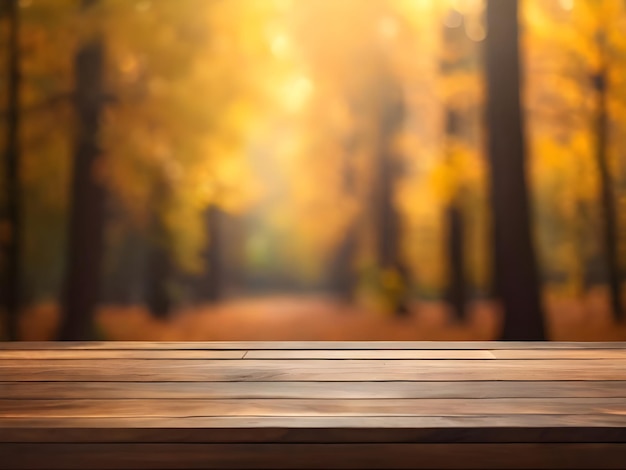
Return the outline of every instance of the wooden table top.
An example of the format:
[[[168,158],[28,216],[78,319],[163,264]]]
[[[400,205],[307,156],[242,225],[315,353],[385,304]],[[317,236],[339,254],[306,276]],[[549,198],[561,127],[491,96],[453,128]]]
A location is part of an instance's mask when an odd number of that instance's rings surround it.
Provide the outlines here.
[[[215,342],[209,343],[83,342],[79,343],[0,343],[0,469],[77,468],[327,468],[332,455],[333,468],[469,468],[470,463],[478,468],[626,468],[626,343],[410,342]]]

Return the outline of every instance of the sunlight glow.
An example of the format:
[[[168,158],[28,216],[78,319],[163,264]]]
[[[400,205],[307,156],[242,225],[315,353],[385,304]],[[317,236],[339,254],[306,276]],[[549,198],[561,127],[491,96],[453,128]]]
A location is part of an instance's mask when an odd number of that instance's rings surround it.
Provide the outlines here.
[[[289,38],[284,34],[278,34],[272,39],[271,46],[271,50],[275,57],[283,57],[289,54],[290,49],[290,45]]]
[[[397,36],[398,31],[398,27],[397,23],[393,18],[387,17],[383,17],[379,22],[378,26],[379,32],[383,38],[387,39],[391,39]]]
[[[312,93],[313,89],[313,83],[308,77],[300,75],[302,76],[297,76],[289,81],[283,90],[284,101],[287,107],[291,111],[299,111],[305,105]]]

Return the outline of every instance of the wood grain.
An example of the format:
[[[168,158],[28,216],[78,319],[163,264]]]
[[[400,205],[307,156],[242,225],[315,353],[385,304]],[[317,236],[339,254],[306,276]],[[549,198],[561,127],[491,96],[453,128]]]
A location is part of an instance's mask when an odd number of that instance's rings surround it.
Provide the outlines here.
[[[289,359],[436,359],[476,360],[481,359],[626,359],[626,350],[612,349],[519,349],[507,350],[453,349],[447,350],[441,349],[433,350],[411,349],[403,350],[393,349],[387,350],[353,349],[322,350],[280,349],[261,350],[182,349],[169,350],[157,349],[0,349],[0,360],[19,359],[41,360],[46,359],[243,359]]]
[[[457,359],[464,360],[495,359],[495,356],[490,351],[482,350],[371,350],[342,349],[338,350],[251,350],[245,355],[245,359],[249,360],[254,359],[389,359],[393,360],[412,359]]]
[[[221,469],[272,468],[626,468],[626,343],[549,343],[311,342],[137,343],[0,343],[0,469],[27,470],[90,468],[104,470],[210,468]]]
[[[202,399],[171,400],[165,399],[65,400],[0,400],[0,418],[21,417],[27,418],[44,417],[172,417],[199,416],[256,416],[260,417],[283,416],[352,416],[356,417],[377,416],[450,416],[516,414],[606,414],[623,416],[626,424],[626,398],[505,398],[489,399],[407,399],[397,400],[375,399],[229,399]]]
[[[497,359],[542,359],[546,360],[563,359],[588,359],[590,360],[603,359],[626,360],[626,350],[614,349],[517,349],[515,350],[496,350],[488,351]]]
[[[7,360],[38,360],[77,359],[85,360],[88,359],[143,359],[147,360],[160,359],[242,359],[248,351],[242,350],[175,350],[171,351],[165,350],[156,350],[134,349],[125,350],[107,349],[84,350],[76,349],[59,349],[45,350],[41,349],[27,350],[0,349],[0,361]]]
[[[25,360],[0,361],[0,376],[5,381],[106,381],[130,382],[147,381],[214,381],[218,382],[241,381],[445,381],[482,381],[505,380],[536,381],[583,380],[626,381],[626,368],[623,361],[605,360],[585,361],[563,360],[497,360],[471,361],[447,360],[400,360],[396,361],[358,360],[241,360],[237,361],[205,360],[124,360],[112,359],[96,363],[90,360],[55,360],[37,361]]]
[[[560,397],[579,398],[626,397],[626,381],[463,381],[423,382],[419,381],[403,382],[343,382],[73,382],[70,387],[66,382],[0,382],[0,399],[91,399],[172,398],[180,399],[217,398],[299,398],[354,399],[459,398],[531,398]]]
[[[124,428],[137,430],[159,428],[165,433],[178,429],[183,430],[210,429],[259,429],[263,430],[273,428],[298,429],[318,429],[321,434],[330,429],[420,429],[495,428],[500,429],[510,427],[540,430],[555,428],[583,428],[587,429],[610,428],[624,433],[624,417],[617,415],[527,415],[523,414],[503,415],[486,416],[472,415],[463,416],[359,417],[344,416],[316,417],[277,416],[267,417],[213,417],[189,416],[178,418],[86,418],[3,418],[0,422],[0,429],[24,429],[41,428],[55,431],[49,438],[56,439],[56,430],[65,429],[115,429]]]

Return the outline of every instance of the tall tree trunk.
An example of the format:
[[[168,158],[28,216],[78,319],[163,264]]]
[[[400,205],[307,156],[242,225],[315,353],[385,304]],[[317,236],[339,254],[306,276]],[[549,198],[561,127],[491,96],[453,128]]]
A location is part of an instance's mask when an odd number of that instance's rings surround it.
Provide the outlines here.
[[[200,301],[209,302],[217,302],[222,299],[223,295],[224,254],[224,241],[222,236],[222,232],[225,216],[221,209],[212,204],[205,210],[205,223],[207,238],[206,247],[204,253],[204,272],[198,282],[197,295]]]
[[[376,215],[375,219],[378,233],[376,249],[379,267],[385,272],[393,273],[399,282],[398,291],[393,293],[392,308],[395,314],[400,316],[409,313],[408,300],[406,296],[408,277],[407,271],[401,259],[401,226],[400,217],[394,203],[394,192],[397,175],[397,161],[393,146],[393,141],[402,124],[404,117],[404,105],[399,88],[394,84],[384,80],[380,87],[387,88],[383,94],[380,112],[378,147],[376,153],[376,178],[375,205]]]
[[[540,283],[532,236],[525,158],[526,151],[520,97],[520,66],[518,28],[518,2],[514,0],[488,0],[487,5],[488,36],[486,41],[487,118],[489,128],[488,151],[491,168],[490,175],[490,192],[493,214],[495,277],[496,291],[504,307],[504,325],[501,338],[505,340],[544,340],[545,335],[540,293]]]
[[[607,101],[607,72],[606,65],[602,64],[600,71],[595,77],[594,84],[597,95],[597,105],[595,125],[596,137],[596,161],[600,177],[601,202],[603,219],[604,251],[609,283],[610,297],[610,302],[615,320],[619,322],[624,319],[624,311],[621,294],[621,277],[618,253],[618,226],[612,181],[608,161],[608,124]],[[602,54],[604,47],[604,37],[599,41]]]
[[[7,48],[8,61],[7,66],[8,76],[7,86],[8,102],[6,129],[6,168],[6,181],[7,221],[9,229],[5,249],[6,254],[5,259],[6,267],[4,283],[6,290],[4,297],[7,319],[6,327],[7,335],[10,340],[18,340],[18,317],[20,304],[21,284],[21,265],[20,260],[22,227],[21,223],[20,172],[19,162],[20,158],[19,135],[20,120],[19,105],[20,81],[19,58],[19,8],[17,0],[5,0],[6,11],[9,25]]]
[[[457,320],[464,320],[466,309],[465,259],[464,246],[464,223],[461,205],[461,188],[457,187],[447,208],[445,215],[445,222],[447,230],[447,248],[448,280],[446,292],[446,299],[451,306]],[[446,112],[446,134],[449,144],[460,138],[461,131],[460,118],[458,113],[449,108]]]
[[[465,316],[467,299],[464,271],[464,234],[463,215],[459,206],[458,201],[452,201],[448,207],[446,214],[448,253],[448,277],[447,300],[450,304],[457,320],[464,320]]]
[[[330,263],[330,286],[332,292],[339,301],[350,302],[354,299],[354,292],[356,285],[356,281],[353,264],[356,252],[357,224],[353,222],[347,229]]]
[[[163,219],[163,215],[167,210],[171,195],[171,187],[164,174],[157,171],[154,176],[153,196],[151,200],[151,218],[148,236],[149,244],[146,267],[147,269],[145,277],[146,282],[145,289],[145,298],[148,309],[153,316],[161,319],[166,318],[170,315],[172,308],[172,284],[174,273],[174,263],[172,257],[172,243],[169,231]]]
[[[464,216],[462,208],[462,189],[458,183],[453,189],[453,194],[444,215],[447,234],[447,271],[448,275],[445,296],[457,320],[461,321],[465,319],[467,299],[465,271],[464,235]],[[443,41],[444,47],[440,67],[442,75],[449,80],[460,72],[466,72],[470,65],[469,60],[474,54],[475,43],[469,39],[465,32],[464,17],[461,22],[454,26],[444,26],[443,31]],[[445,112],[446,161],[452,163],[454,146],[460,142],[468,140],[468,136],[463,135],[463,117],[460,111],[454,109],[452,103],[448,103]]]
[[[332,292],[339,301],[350,302],[354,299],[354,293],[357,282],[354,263],[356,254],[358,234],[358,218],[350,221],[329,264],[329,280],[330,288]],[[354,135],[348,138],[344,146],[345,150],[345,154],[343,158],[342,183],[345,194],[352,197],[356,196],[357,191],[356,184],[356,176],[350,162],[354,157],[358,144],[358,139]]]
[[[154,317],[161,319],[167,318],[170,314],[172,309],[171,285],[173,270],[173,265],[169,247],[166,238],[153,233],[154,238],[151,242],[151,248],[148,256],[146,278],[146,287],[145,291],[147,308]],[[155,232],[163,232],[160,228],[161,223],[158,221],[159,227],[155,228]]]
[[[99,297],[103,251],[103,240],[105,205],[105,190],[98,178],[97,166],[101,155],[99,144],[100,122],[104,104],[104,46],[101,37],[93,37],[78,49],[74,62],[76,124],[77,128],[74,152],[73,177],[71,192],[71,203],[67,270],[64,295],[63,314],[59,336],[60,340],[76,340],[87,339],[93,336],[92,318]],[[95,4],[97,0],[83,0],[82,4],[83,10]]]

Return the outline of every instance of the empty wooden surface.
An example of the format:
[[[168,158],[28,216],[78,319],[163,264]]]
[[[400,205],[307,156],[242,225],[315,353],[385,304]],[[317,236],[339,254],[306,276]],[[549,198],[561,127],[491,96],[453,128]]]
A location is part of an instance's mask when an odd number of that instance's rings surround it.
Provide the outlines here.
[[[626,468],[626,343],[451,343],[385,342],[129,343],[84,342],[78,343],[0,343],[0,469],[75,469],[296,468]]]

